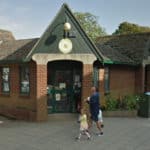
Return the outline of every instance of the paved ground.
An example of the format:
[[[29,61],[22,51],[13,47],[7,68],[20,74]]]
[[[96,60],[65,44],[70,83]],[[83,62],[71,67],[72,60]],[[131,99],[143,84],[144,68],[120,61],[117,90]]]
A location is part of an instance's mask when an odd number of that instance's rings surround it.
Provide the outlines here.
[[[80,141],[75,141],[75,138],[78,132],[78,124],[76,123],[76,119],[71,119],[66,116],[66,121],[62,120],[57,121],[51,120],[45,123],[31,123],[19,121],[13,121],[0,117],[0,120],[4,120],[4,124],[0,124],[0,150],[150,150],[150,119],[134,118],[135,119],[123,118],[105,118],[104,136],[98,138],[95,134],[97,130],[93,126],[92,135],[92,140],[88,142],[85,138]]]

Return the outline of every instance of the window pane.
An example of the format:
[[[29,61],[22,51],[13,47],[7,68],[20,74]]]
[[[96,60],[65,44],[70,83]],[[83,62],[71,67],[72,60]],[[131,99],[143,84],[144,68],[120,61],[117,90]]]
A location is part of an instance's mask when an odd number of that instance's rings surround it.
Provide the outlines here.
[[[21,93],[27,93],[28,94],[30,90],[29,76],[29,68],[25,66],[22,66],[21,69],[20,77],[21,79]]]
[[[8,67],[4,67],[3,69],[2,67],[2,92],[10,92],[10,88],[9,81],[10,71]]]
[[[98,87],[99,85],[99,69],[96,67],[94,67],[93,78],[93,82],[94,86]]]
[[[3,82],[3,86],[2,89],[3,87],[2,91],[5,92],[9,92],[10,91],[9,87],[9,83],[7,82]]]

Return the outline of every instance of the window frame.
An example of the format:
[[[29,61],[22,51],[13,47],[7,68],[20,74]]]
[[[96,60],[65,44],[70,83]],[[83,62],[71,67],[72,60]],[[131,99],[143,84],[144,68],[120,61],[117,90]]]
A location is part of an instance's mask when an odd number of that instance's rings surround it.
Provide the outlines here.
[[[19,91],[20,95],[25,96],[29,96],[30,94],[30,66],[27,64],[23,64],[19,66]],[[23,92],[22,89],[22,67],[24,70],[27,66],[29,73],[28,77],[29,75],[29,92]]]
[[[93,85],[98,88],[99,88],[99,67],[98,66],[94,66],[93,71]]]
[[[9,95],[11,90],[10,79],[10,73],[11,75],[10,70],[11,72],[10,66],[2,66],[0,72],[1,70],[1,93],[4,94]],[[4,85],[3,74],[3,70],[4,68],[8,68],[9,70],[8,81],[7,81],[9,89],[9,91],[4,91],[3,88],[4,90]]]
[[[110,69],[107,65],[107,67],[104,67],[104,90],[105,94],[109,94],[110,92]],[[107,73],[108,74],[106,74],[106,73]],[[107,75],[107,78],[106,76]]]

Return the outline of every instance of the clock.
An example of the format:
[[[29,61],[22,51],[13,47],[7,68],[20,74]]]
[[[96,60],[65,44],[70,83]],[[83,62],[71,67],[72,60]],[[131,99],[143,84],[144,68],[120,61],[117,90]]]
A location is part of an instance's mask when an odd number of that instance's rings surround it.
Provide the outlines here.
[[[58,46],[60,51],[65,54],[70,53],[72,50],[73,46],[72,45],[72,41],[70,39],[66,38],[62,39],[61,39]]]

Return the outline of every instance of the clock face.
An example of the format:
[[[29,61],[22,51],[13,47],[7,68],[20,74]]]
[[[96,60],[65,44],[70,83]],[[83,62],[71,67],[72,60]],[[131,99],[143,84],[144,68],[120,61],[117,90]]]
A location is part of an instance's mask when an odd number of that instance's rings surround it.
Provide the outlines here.
[[[70,39],[66,38],[61,40],[60,41],[58,46],[60,51],[65,54],[70,53],[72,50],[72,43]]]

